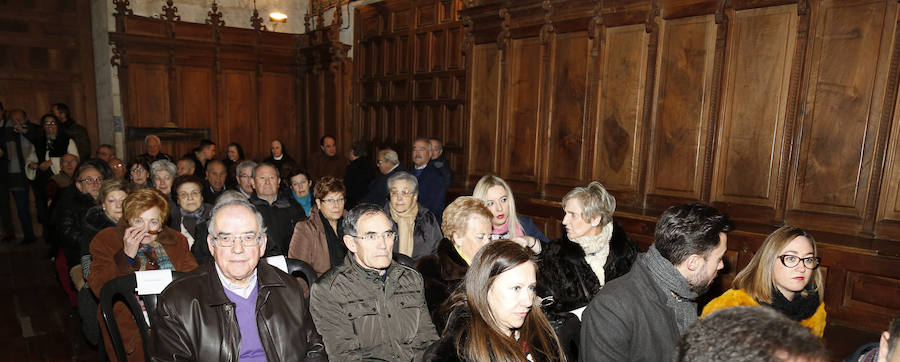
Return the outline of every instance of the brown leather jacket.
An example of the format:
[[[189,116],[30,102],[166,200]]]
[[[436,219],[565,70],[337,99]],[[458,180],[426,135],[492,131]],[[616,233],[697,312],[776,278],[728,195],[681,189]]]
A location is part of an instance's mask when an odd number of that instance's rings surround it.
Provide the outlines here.
[[[209,263],[171,283],[159,297],[157,309],[152,317],[152,326],[150,338],[152,344],[151,357],[153,361],[196,360],[223,361],[235,361],[239,359],[241,338],[233,303],[228,299],[215,268],[215,263]],[[328,361],[322,339],[314,325],[301,290],[294,278],[262,261],[257,265],[257,289],[256,320],[261,342],[268,361]]]

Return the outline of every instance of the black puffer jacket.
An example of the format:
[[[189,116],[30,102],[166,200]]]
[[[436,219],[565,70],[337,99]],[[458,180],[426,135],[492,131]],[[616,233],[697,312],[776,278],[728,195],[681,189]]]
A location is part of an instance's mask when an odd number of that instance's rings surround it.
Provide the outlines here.
[[[264,222],[267,229],[266,233],[268,237],[267,243],[277,250],[279,255],[285,255],[288,251],[295,224],[301,220],[305,220],[306,216],[303,212],[292,205],[287,198],[292,197],[282,192],[279,192],[274,202],[270,204],[265,200],[260,198],[254,193],[249,200],[257,209],[263,217]]]
[[[69,268],[79,263],[82,252],[81,243],[84,238],[85,230],[82,226],[82,221],[84,216],[90,208],[95,205],[95,199],[89,194],[82,193],[74,184],[60,191],[58,200],[54,203],[50,215],[51,222],[55,227],[54,235],[60,248],[62,248],[67,260]]]
[[[586,306],[601,288],[600,282],[596,275],[586,261],[584,251],[580,245],[564,237],[549,244],[539,258],[538,293],[541,297],[554,296],[554,303],[545,308],[548,318],[552,319],[552,315],[557,313],[564,314],[572,310]],[[631,269],[637,255],[637,248],[634,242],[630,240],[621,227],[613,221],[613,231],[610,241],[610,249],[604,268],[606,283],[625,274]]]

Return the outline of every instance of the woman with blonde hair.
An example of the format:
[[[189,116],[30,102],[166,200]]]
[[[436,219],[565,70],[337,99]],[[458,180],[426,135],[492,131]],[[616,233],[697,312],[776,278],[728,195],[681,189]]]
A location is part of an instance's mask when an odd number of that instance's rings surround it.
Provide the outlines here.
[[[818,256],[814,238],[805,230],[789,226],[783,226],[768,236],[747,266],[737,274],[732,283],[732,288],[708,303],[703,310],[702,317],[720,309],[735,306],[750,306],[765,305],[771,307],[811,330],[813,334],[822,338],[826,324],[826,313],[823,299],[824,293],[824,281],[822,273],[819,268],[821,260]]]
[[[530,218],[518,215],[515,202],[511,188],[502,178],[492,175],[484,175],[474,187],[473,196],[484,201],[486,205],[493,215],[492,222],[492,240],[505,239],[516,241],[521,245],[531,249],[537,254],[541,252],[544,246],[548,241],[547,237],[541,232]]]
[[[491,241],[491,221],[492,215],[481,200],[468,196],[461,196],[450,203],[444,211],[441,225],[444,238],[438,242],[434,253],[421,257],[414,266],[424,279],[425,298],[433,321],[438,332],[442,329],[446,321],[447,311],[441,307],[461,282],[472,260],[480,249]]]
[[[425,361],[566,361],[565,356],[550,324],[540,309],[540,300],[535,293],[537,266],[533,252],[510,240],[498,240],[485,246],[475,255],[462,283],[447,302],[451,309],[450,317],[441,339],[427,350],[424,357]]]

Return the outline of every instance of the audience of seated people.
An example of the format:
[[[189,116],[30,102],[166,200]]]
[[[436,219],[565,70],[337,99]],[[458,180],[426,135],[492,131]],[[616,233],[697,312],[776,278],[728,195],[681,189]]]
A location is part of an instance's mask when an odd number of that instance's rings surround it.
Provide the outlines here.
[[[247,158],[239,143],[229,143],[225,158],[217,161],[215,143],[207,139],[175,164],[157,135],[144,138],[145,154],[118,159],[113,145],[101,144],[94,160],[82,149],[80,129],[62,104],[35,125],[21,109],[7,114],[0,132],[4,195],[10,192],[17,201],[41,192],[46,210],[37,214],[44,227],[44,238],[55,247],[58,276],[74,306],[77,291],[98,295],[106,281],[141,270],[166,269],[190,272],[167,287],[151,320],[149,354],[156,360],[346,360],[507,361],[617,360],[738,360],[722,353],[784,357],[825,358],[818,340],[826,324],[820,263],[814,239],[803,230],[786,226],[772,233],[726,293],[708,304],[698,321],[697,302],[721,270],[730,224],[728,217],[712,207],[696,204],[671,207],[660,216],[652,246],[641,254],[614,219],[616,201],[598,181],[572,190],[561,199],[565,237],[550,241],[529,218],[517,212],[512,189],[501,177],[485,175],[468,195],[446,202],[445,191],[453,185],[453,174],[439,138],[417,139],[412,145],[410,174],[392,149],[378,149],[375,160],[368,159],[369,145],[352,141],[345,160],[333,135],[320,138],[320,153],[298,157],[309,160],[307,171],[284,151],[292,145],[272,139],[268,161],[259,164]],[[320,278],[309,288],[262,259],[280,254],[307,262]],[[117,304],[115,312],[129,360],[143,360],[142,340],[124,305]],[[878,345],[860,349],[853,361],[892,360],[899,333],[896,320]],[[726,342],[756,330],[759,342]],[[415,260],[414,269],[394,260],[400,253]],[[102,325],[99,314],[83,318],[96,328]],[[29,209],[24,202],[17,202],[23,225]],[[107,354],[113,356],[108,334],[103,332]],[[711,344],[721,347],[720,353],[702,346]],[[35,238],[29,225],[25,238]]]

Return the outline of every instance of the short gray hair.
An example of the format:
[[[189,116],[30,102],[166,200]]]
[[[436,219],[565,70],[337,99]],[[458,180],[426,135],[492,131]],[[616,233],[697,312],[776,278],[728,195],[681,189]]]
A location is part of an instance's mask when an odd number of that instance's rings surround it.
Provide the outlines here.
[[[344,218],[341,225],[345,235],[356,237],[358,232],[358,224],[359,220],[362,216],[369,215],[379,214],[383,215],[390,220],[390,218],[380,206],[368,203],[364,203],[356,206],[350,210]]]
[[[150,170],[151,178],[155,176],[159,171],[168,171],[173,178],[177,175],[177,168],[175,164],[167,160],[164,159],[155,161],[151,165]]]
[[[594,219],[598,217],[602,218],[600,226],[604,226],[611,222],[616,206],[616,200],[605,188],[600,182],[594,181],[587,186],[574,188],[563,197],[561,203],[564,208],[568,200],[576,198],[582,203],[583,209],[581,218],[589,223]]]
[[[217,201],[210,214],[208,229],[208,234],[213,237],[213,245],[215,245],[214,241],[217,233],[215,232],[216,228],[216,214],[224,208],[231,206],[243,207],[253,212],[258,223],[258,234],[262,235],[262,234],[266,233],[267,229],[265,225],[261,214],[250,202],[245,199],[232,199],[230,200],[222,199]]]
[[[413,191],[417,196],[418,192],[418,181],[416,177],[404,171],[400,171],[395,173],[389,177],[386,184],[387,186],[387,190],[389,193],[393,183],[399,180],[404,180],[410,183],[413,187]]]
[[[240,174],[241,170],[245,169],[246,168],[253,168],[255,173],[255,168],[257,167],[257,163],[253,161],[249,160],[247,160],[240,162],[236,167],[236,173]]]
[[[144,141],[146,145],[152,139],[156,139],[157,141],[161,143],[161,139],[157,136],[153,134],[150,134],[146,136]]]
[[[378,152],[378,155],[382,157],[387,161],[391,162],[395,165],[399,165],[399,163],[400,163],[398,154],[394,150],[390,149],[383,149]]]

